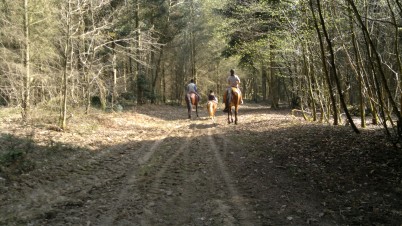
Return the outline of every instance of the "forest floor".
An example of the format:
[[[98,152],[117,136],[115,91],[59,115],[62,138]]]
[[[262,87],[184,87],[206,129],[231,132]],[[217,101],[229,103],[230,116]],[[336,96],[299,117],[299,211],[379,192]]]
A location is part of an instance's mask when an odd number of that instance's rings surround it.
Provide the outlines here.
[[[208,118],[205,108],[200,109],[199,118],[187,119],[185,107],[144,105],[119,113],[104,113],[96,111],[88,115],[78,114],[71,115],[68,122],[68,130],[60,132],[52,125],[57,117],[46,112],[32,114],[34,125],[22,125],[15,110],[0,108],[0,225],[267,225],[402,225],[402,151],[396,149],[387,141],[381,128],[372,125],[356,134],[348,127],[306,122],[303,118],[292,116],[289,109],[273,110],[266,106],[246,103],[239,109],[239,125],[227,124],[226,117],[219,108],[215,124]]]

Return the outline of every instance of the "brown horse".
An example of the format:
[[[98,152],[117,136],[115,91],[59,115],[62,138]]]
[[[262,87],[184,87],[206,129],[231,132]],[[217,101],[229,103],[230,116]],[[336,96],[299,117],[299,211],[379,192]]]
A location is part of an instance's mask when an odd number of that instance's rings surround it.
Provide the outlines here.
[[[192,106],[194,105],[196,108],[196,114],[198,118],[198,107],[199,97],[194,93],[188,93],[187,95],[186,93],[185,99],[188,111],[188,118],[191,119]]]
[[[209,114],[209,116],[215,124],[215,115],[217,108],[217,102],[215,101],[208,101],[207,106],[207,110]]]
[[[228,124],[233,123],[233,116],[232,107],[234,107],[235,120],[234,123],[237,124],[238,120],[238,110],[241,100],[242,97],[241,94],[236,87],[231,87],[230,94],[231,95],[227,95],[227,105],[229,110],[228,111]]]

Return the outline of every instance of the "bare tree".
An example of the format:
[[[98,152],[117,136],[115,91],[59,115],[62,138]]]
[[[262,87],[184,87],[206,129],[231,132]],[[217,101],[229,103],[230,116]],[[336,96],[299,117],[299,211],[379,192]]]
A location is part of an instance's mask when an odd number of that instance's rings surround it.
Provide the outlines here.
[[[360,133],[356,126],[355,125],[347,107],[344,98],[343,91],[340,84],[340,80],[337,73],[335,61],[335,57],[331,40],[330,39],[326,28],[324,19],[322,13],[321,7],[320,0],[317,0],[317,6],[320,19],[322,28],[328,47],[330,54],[330,72],[333,76],[338,90],[338,96],[339,94],[341,104],[343,109],[352,128],[356,133]]]
[[[377,50],[376,46],[374,44],[365,24],[362,19],[360,14],[354,2],[350,0],[346,0],[350,5],[352,9],[356,19],[361,27],[365,39],[367,44],[367,48],[370,48],[373,52],[374,59],[369,58],[369,59],[373,68],[375,63],[377,67],[380,78],[382,82],[382,85],[395,114],[397,116],[399,123],[402,122],[402,116],[399,110],[391,92],[384,72],[380,55]],[[379,95],[380,109],[384,111],[385,104],[384,106],[383,100],[381,96],[379,83],[375,75],[374,79],[376,82],[377,87],[377,91]],[[387,120],[383,120],[384,127],[387,128],[386,121]],[[373,70],[375,71],[374,67]]]
[[[30,31],[29,12],[29,0],[24,0],[24,48],[25,46],[24,53],[24,66],[25,70],[24,85],[23,93],[22,110],[22,118],[25,122],[29,119],[30,109],[30,85],[31,81],[30,68],[30,39],[29,35]]]
[[[314,24],[320,45],[320,50],[322,62],[322,67],[324,72],[328,87],[328,89],[332,105],[333,111],[333,118],[334,122],[332,123],[335,125],[339,125],[338,121],[339,117],[338,114],[338,110],[336,102],[335,95],[333,91],[333,86],[327,66],[325,51],[320,29],[319,28],[317,19],[315,14],[315,10],[313,6],[313,1],[309,0],[310,8],[312,15]]]

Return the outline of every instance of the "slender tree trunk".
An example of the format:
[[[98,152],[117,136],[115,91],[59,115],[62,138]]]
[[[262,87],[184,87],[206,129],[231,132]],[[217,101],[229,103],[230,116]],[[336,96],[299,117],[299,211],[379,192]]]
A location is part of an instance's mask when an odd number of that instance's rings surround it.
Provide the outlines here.
[[[191,62],[191,73],[192,79],[193,77],[196,84],[197,82],[196,63],[195,57],[196,53],[195,44],[195,18],[194,0],[190,0],[190,16],[191,20],[190,35],[190,42],[191,54],[190,58]]]
[[[258,102],[258,88],[257,79],[253,77],[253,82],[252,80],[253,88],[253,98],[255,102]]]
[[[363,32],[365,36],[367,41],[373,52],[380,76],[381,81],[385,91],[388,97],[388,99],[397,117],[399,122],[402,122],[402,116],[393,98],[390,90],[388,84],[382,65],[381,61],[381,57],[380,57],[372,40],[365,24],[364,24],[362,19],[353,1],[351,0],[347,0],[352,8],[358,22],[361,26]]]
[[[400,77],[396,79],[400,80],[399,81],[398,88],[400,94],[399,97],[399,104],[402,109],[402,62],[401,57],[399,53],[399,29],[397,20],[395,15],[393,11],[390,3],[389,0],[387,0],[388,7],[390,12],[392,21],[394,26],[394,30],[395,34],[394,39],[394,49],[397,62],[398,69],[399,73],[396,76]],[[399,8],[400,6],[400,4],[398,0],[397,0],[398,4]]]
[[[314,65],[313,62],[310,62],[309,65],[309,72],[311,75],[311,80],[312,84],[315,88],[315,94],[318,102],[319,102],[321,114],[320,117],[320,122],[328,122],[329,118],[328,116],[327,118],[327,113],[326,109],[324,105],[324,102],[326,102],[323,89],[324,85],[320,85],[319,81],[318,80],[314,69]],[[308,52],[308,55],[313,56],[311,47],[306,44],[306,48]],[[325,103],[325,105],[330,105],[330,103]]]
[[[143,83],[144,76],[141,64],[138,60],[136,66],[137,86],[137,104],[142,104],[144,100],[143,99],[144,81]],[[141,53],[141,49],[140,51],[141,45],[141,31],[139,26],[140,18],[139,19],[140,4],[139,0],[136,0],[136,5],[135,3],[136,8],[135,13],[135,28],[137,32],[136,33],[136,53],[138,58],[142,60]]]
[[[24,0],[24,40],[25,44],[24,63],[25,70],[24,87],[23,95],[22,108],[22,118],[24,122],[27,122],[30,116],[30,83],[31,79],[30,70],[30,42],[29,35],[30,31],[29,26],[30,26],[29,19],[29,0]]]
[[[113,78],[112,95],[111,106],[111,110],[114,111],[114,106],[116,99],[117,94],[116,90],[117,80],[117,76],[116,59],[117,57],[115,51],[115,45],[113,42],[113,53],[112,60]]]
[[[92,87],[91,76],[90,76],[93,72],[92,73],[93,60],[95,56],[95,52],[94,47],[92,42],[88,49],[89,54],[88,59],[88,63],[87,68],[88,69],[84,70],[86,94],[86,101],[87,101],[86,105],[86,109],[85,113],[88,114],[89,114],[90,109],[91,105],[91,91]]]
[[[333,86],[331,80],[327,67],[325,54],[323,40],[322,42],[321,32],[320,32],[314,9],[312,0],[309,0],[310,8],[313,18],[314,24],[318,37],[320,45],[320,50],[322,62],[323,70],[325,74],[326,82],[327,80],[328,89],[332,106],[333,110],[333,118],[334,122],[333,123],[334,125],[338,125],[338,118],[339,120],[335,95],[333,90]]]
[[[275,70],[275,55],[273,54],[275,47],[274,45],[270,45],[270,82],[269,91],[271,99],[271,108],[276,109],[280,108],[279,107],[279,84],[278,77]]]
[[[304,42],[302,47],[303,63],[303,67],[304,73],[302,73],[306,76],[308,83],[308,93],[312,103],[312,107],[313,121],[317,121],[316,105],[313,88],[313,82],[311,78],[312,75],[311,74],[309,68],[309,64],[308,60],[306,56],[307,54],[305,48]]]
[[[163,55],[164,51],[163,46],[162,46],[159,52],[159,57],[156,63],[156,67],[153,80],[152,83],[152,94],[153,98],[152,103],[156,103],[156,96],[157,90],[156,92],[157,86],[157,82],[159,78],[160,74],[161,67]]]
[[[165,67],[163,67],[162,70],[162,80],[161,78],[162,82],[161,80],[162,84],[162,95],[163,103],[166,103],[167,100],[166,95],[167,97],[166,88],[166,82]]]
[[[360,54],[358,48],[355,31],[354,30],[354,25],[352,17],[352,13],[350,7],[348,7],[349,25],[351,35],[351,39],[353,47],[353,52],[355,60],[355,67],[353,63],[352,57],[348,54],[348,58],[350,62],[351,67],[354,69],[356,76],[358,80],[359,94],[359,109],[361,121],[361,127],[364,128],[366,127],[366,122],[365,111],[366,107],[364,89],[365,88],[363,76],[363,72],[361,68],[360,58]],[[347,53],[347,50],[345,46],[344,48]]]
[[[262,80],[261,83],[262,91],[263,101],[266,101],[267,99],[267,69],[263,62],[262,64],[261,69]],[[243,89],[243,93],[244,95],[244,91]]]
[[[70,55],[71,35],[71,0],[69,0],[67,4],[68,4],[68,10],[66,14],[67,18],[66,19],[66,42],[64,48],[64,52],[63,73],[63,82],[62,95],[62,99],[60,117],[60,128],[64,130],[65,130],[66,126],[67,104],[67,98],[68,74],[67,76],[68,68],[68,63]]]
[[[332,43],[327,32],[324,19],[322,13],[320,2],[320,0],[317,0],[317,3],[318,11],[322,27],[323,32],[330,52],[330,62],[331,66],[330,71],[334,78],[336,83],[341,104],[349,122],[352,128],[356,133],[360,133],[353,121],[349,112],[347,108],[340,82],[337,72],[336,67],[335,60],[335,56],[333,50]]]
[[[123,86],[124,92],[127,92],[127,73],[126,62],[124,62],[123,65],[124,65],[123,68],[123,84],[124,82]]]

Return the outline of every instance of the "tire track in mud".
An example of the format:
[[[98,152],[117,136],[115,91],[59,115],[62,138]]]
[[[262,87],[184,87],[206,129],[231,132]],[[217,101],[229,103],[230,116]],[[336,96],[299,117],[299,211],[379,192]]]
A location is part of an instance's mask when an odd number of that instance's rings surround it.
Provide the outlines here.
[[[233,224],[248,225],[255,225],[256,217],[252,209],[248,204],[246,199],[240,194],[230,174],[227,166],[224,162],[222,156],[218,147],[215,141],[214,136],[211,129],[208,129],[208,135],[209,145],[214,155],[217,166],[222,176],[227,189],[229,192],[229,196],[227,201],[231,203],[228,204],[234,209],[231,211],[234,218],[236,218],[238,222],[233,222]],[[222,149],[223,153],[227,153],[228,146],[227,145],[227,140],[221,135],[217,135],[221,140],[222,138],[224,143]]]
[[[185,210],[190,203],[188,202],[176,202],[175,198],[181,195],[183,191],[177,187],[182,184],[187,175],[186,171],[181,170],[187,165],[190,143],[190,138],[194,132],[190,131],[181,139],[185,139],[180,142],[180,147],[176,148],[173,147],[174,151],[173,153],[169,153],[168,156],[164,155],[168,159],[162,163],[153,166],[158,168],[150,183],[149,187],[145,190],[143,190],[147,195],[146,204],[143,209],[144,213],[140,222],[143,225],[153,225],[166,223],[170,219],[166,219],[170,215],[167,210],[169,210],[172,203],[175,203],[175,210]],[[158,205],[161,201],[166,203],[162,211],[158,210]]]
[[[107,211],[101,218],[102,219],[98,222],[102,225],[112,225],[118,222],[123,223],[122,221],[127,221],[126,223],[129,223],[128,219],[132,218],[134,216],[128,216],[134,214],[139,214],[142,212],[137,209],[130,209],[131,204],[129,202],[140,201],[141,197],[138,192],[137,185],[138,180],[137,177],[137,172],[140,167],[144,164],[151,158],[155,151],[164,141],[166,138],[165,136],[163,139],[153,142],[150,146],[149,150],[142,156],[138,158],[137,163],[135,163],[127,170],[127,174],[125,178],[126,183],[119,185],[121,189],[118,195],[112,208]],[[141,148],[143,151],[149,147],[148,145],[145,145]]]
[[[211,190],[216,191],[215,184],[207,180],[211,172],[206,172],[205,168],[211,161],[205,158],[204,150],[200,151],[199,146],[205,146],[205,130],[196,128],[204,128],[204,122],[200,121],[191,121],[188,129],[182,131],[177,141],[178,137],[171,138],[177,142],[172,144],[173,148],[169,151],[165,151],[160,159],[160,161],[153,165],[153,178],[147,177],[148,181],[148,185],[143,187],[142,191],[147,199],[144,208],[144,213],[140,222],[143,225],[208,225],[208,220],[211,215],[211,209],[208,202]]]
[[[133,214],[140,212],[136,209],[123,207],[126,203],[141,200],[135,191],[136,174],[139,167],[147,161],[153,153],[153,150],[157,149],[172,132],[179,127],[175,127],[167,131],[159,140],[153,141],[143,141],[141,146],[137,150],[134,145],[129,143],[122,146],[115,146],[98,153],[87,162],[86,170],[76,169],[77,175],[72,177],[68,176],[64,182],[68,186],[73,188],[62,191],[55,191],[56,195],[62,196],[63,200],[54,203],[50,203],[51,207],[42,211],[42,213],[38,213],[37,219],[29,221],[34,224],[61,225],[65,223],[85,225],[111,225],[116,219],[123,218],[131,219],[131,216],[125,215],[130,210]],[[151,138],[150,135],[143,140]],[[52,186],[58,189],[58,186]]]
[[[186,135],[180,141],[180,146],[173,147],[174,150],[165,153],[160,157],[160,161],[153,165],[153,170],[152,175],[146,174],[147,186],[142,187],[143,197],[146,197],[142,219],[140,221],[141,225],[256,225],[257,220],[254,213],[248,203],[246,199],[241,196],[223,159],[220,152],[226,153],[228,148],[223,136],[218,136],[219,141],[224,141],[219,147],[215,141],[213,131],[222,132],[219,130],[214,130],[205,126],[205,122],[198,121],[189,126],[189,130]]]
[[[13,205],[8,205],[9,217],[16,218],[20,224],[25,223],[35,225],[64,225],[59,222],[81,222],[78,216],[83,217],[79,210],[86,204],[92,192],[102,187],[121,179],[124,175],[122,164],[114,164],[121,161],[120,155],[127,155],[132,149],[116,152],[112,147],[98,152],[82,152],[61,158],[63,162],[57,163],[36,172],[38,182],[34,185],[29,181],[23,181],[19,187],[28,187],[26,192],[22,200],[13,200]],[[59,175],[56,177],[52,177],[46,176],[46,171],[52,171],[52,175]],[[18,211],[13,209],[18,207]],[[85,161],[81,160],[88,159]]]
[[[137,153],[141,153],[131,158],[132,164],[126,169],[124,178],[118,180],[115,191],[119,189],[119,191],[111,194],[109,201],[113,201],[107,211],[103,213],[101,217],[97,219],[95,225],[111,225],[115,224],[122,225],[128,225],[139,221],[139,216],[143,214],[142,206],[144,206],[144,198],[139,190],[141,186],[139,179],[139,173],[142,167],[146,166],[155,153],[159,150],[162,145],[168,142],[168,137],[176,130],[180,129],[181,125],[171,129],[159,139],[149,144],[143,144],[141,148]],[[118,197],[113,197],[114,195]]]

